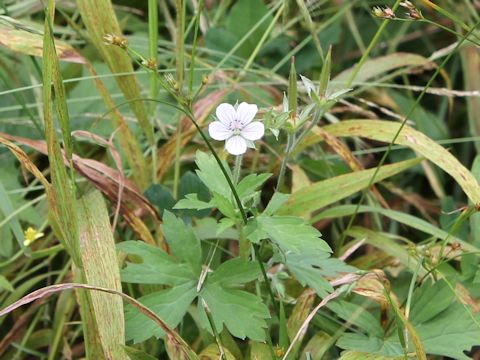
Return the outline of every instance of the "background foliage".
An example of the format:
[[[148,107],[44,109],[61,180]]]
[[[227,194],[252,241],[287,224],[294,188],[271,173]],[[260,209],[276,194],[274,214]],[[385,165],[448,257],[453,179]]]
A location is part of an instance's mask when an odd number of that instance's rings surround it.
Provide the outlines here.
[[[407,1],[331,0],[233,1],[175,0],[123,1],[95,0],[62,1],[6,0],[0,2],[0,359],[349,359],[468,359],[474,357],[480,344],[479,290],[480,204],[480,59],[479,2],[475,0]],[[242,158],[235,159],[205,133],[219,103],[256,103],[267,134]]]

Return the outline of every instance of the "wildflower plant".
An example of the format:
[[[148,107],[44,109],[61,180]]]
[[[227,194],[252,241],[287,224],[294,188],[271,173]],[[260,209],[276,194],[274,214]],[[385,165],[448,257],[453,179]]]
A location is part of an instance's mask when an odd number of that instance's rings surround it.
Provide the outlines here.
[[[216,7],[202,0],[194,2],[175,1],[176,22],[168,16],[173,4],[148,0],[148,55],[137,41],[120,33],[130,16],[118,23],[110,0],[77,2],[85,33],[112,71],[125,102],[116,103],[93,64],[64,42],[54,39],[54,32],[63,22],[53,20],[55,1],[48,0],[44,34],[29,33],[43,38],[43,122],[35,124],[46,142],[0,133],[0,142],[42,183],[50,211],[47,222],[18,223],[14,214],[24,212],[25,204],[14,210],[8,196],[19,192],[0,187],[0,230],[7,225],[19,242],[19,252],[0,264],[0,269],[26,269],[35,276],[26,286],[0,274],[0,295],[0,317],[27,303],[64,290],[76,289],[75,296],[65,293],[51,318],[38,311],[24,337],[7,355],[10,359],[41,354],[34,347],[52,335],[48,358],[82,356],[91,359],[149,359],[155,357],[175,359],[318,359],[409,358],[427,359],[427,354],[463,359],[480,336],[480,319],[470,308],[478,307],[473,296],[478,293],[478,238],[466,241],[467,222],[472,229],[479,224],[480,195],[478,158],[470,172],[453,154],[419,130],[437,134],[447,127],[419,105],[424,95],[441,93],[475,99],[477,92],[430,88],[440,73],[448,80],[447,62],[467,44],[477,45],[476,26],[448,15],[455,27],[437,26],[455,35],[455,44],[430,57],[397,52],[376,58],[373,50],[390,22],[407,21],[388,52],[404,38],[409,26],[438,25],[424,16],[415,1],[398,1],[372,8],[376,33],[368,45],[355,21],[356,3],[331,6],[345,11],[357,49],[348,44],[333,55],[333,35],[315,25],[318,17],[325,18],[321,2],[270,2],[242,0]],[[73,57],[87,68],[108,110],[100,118],[112,118],[112,133],[108,141],[92,131],[71,131],[65,90],[58,60]],[[412,178],[382,182],[422,163],[411,175],[431,184],[439,199],[425,199],[400,188]],[[109,149],[93,159],[75,154],[83,148],[74,142],[80,133]],[[454,201],[441,189],[442,178],[425,163],[427,159],[452,176],[458,186]],[[34,162],[14,141],[49,155],[49,171],[38,170]],[[377,165],[368,168],[376,157],[363,148],[377,142],[389,143]],[[399,211],[399,203],[429,217],[439,215],[438,224]],[[401,161],[391,155],[395,145],[413,150],[414,157]],[[29,286],[51,281],[56,284],[36,291],[15,302]],[[454,65],[453,79],[462,62],[479,62],[471,52]],[[354,66],[343,70],[341,58],[353,63],[355,53],[361,54]],[[447,14],[438,4],[421,2],[439,14]],[[166,27],[158,26],[158,14],[166,13]],[[424,87],[417,85],[429,71],[434,72]],[[158,41],[163,32],[172,34],[172,41]],[[41,321],[47,327],[28,339]],[[339,24],[343,11],[326,20]],[[129,106],[134,116],[123,117],[123,106]],[[341,139],[345,136],[366,138],[348,143]],[[315,51],[314,66],[304,62]],[[398,94],[405,87],[410,93],[407,99]],[[375,83],[395,80],[376,90]],[[82,327],[76,322],[78,300]],[[435,212],[436,201],[442,202],[442,211]],[[461,204],[461,211],[449,212],[454,205]],[[73,341],[60,341],[65,332]],[[408,77],[420,75],[412,86]],[[452,225],[448,216],[459,212]],[[411,230],[421,241],[408,238]],[[9,249],[1,243],[0,256]],[[398,228],[409,227],[406,237]],[[149,89],[141,91],[144,77]],[[17,319],[30,319],[28,311]],[[21,102],[23,112],[31,107]],[[379,114],[396,119],[378,119]],[[87,180],[78,182],[77,173]],[[78,340],[81,329],[85,339]]]

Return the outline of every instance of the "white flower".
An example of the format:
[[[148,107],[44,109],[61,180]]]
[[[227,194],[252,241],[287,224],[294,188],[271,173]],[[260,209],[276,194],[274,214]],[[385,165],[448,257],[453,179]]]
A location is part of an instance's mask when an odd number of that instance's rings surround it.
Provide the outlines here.
[[[264,127],[263,123],[256,121],[252,122],[258,110],[257,105],[243,102],[236,108],[229,103],[223,103],[218,106],[216,110],[217,121],[210,123],[209,128],[209,134],[213,139],[221,141],[226,140],[225,147],[228,152],[233,155],[239,155],[245,153],[248,145],[253,141],[261,138],[264,134]]]

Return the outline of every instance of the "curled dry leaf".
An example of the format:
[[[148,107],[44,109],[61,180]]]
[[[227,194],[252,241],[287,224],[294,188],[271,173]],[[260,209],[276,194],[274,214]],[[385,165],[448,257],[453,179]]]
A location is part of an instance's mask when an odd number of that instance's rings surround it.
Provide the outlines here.
[[[120,206],[120,212],[128,224],[137,234],[144,241],[152,244],[156,243],[150,232],[141,219],[144,215],[150,215],[154,220],[158,221],[158,215],[152,204],[145,198],[136,185],[127,179],[123,178],[124,187],[120,201],[119,200],[120,175],[118,171],[96,160],[82,158],[77,155],[73,154],[72,160],[76,171],[86,178],[110,200],[114,206],[119,202]],[[0,139],[2,138],[18,142],[38,151],[43,154],[47,154],[47,147],[45,141],[34,140],[26,138],[13,136],[5,133],[0,133]],[[35,166],[36,171],[33,175],[43,176],[39,170]],[[18,155],[28,159],[28,156],[20,149],[24,155]],[[50,184],[42,182],[44,186],[48,184],[48,189],[50,188]],[[69,163],[64,159],[66,166]]]
[[[18,22],[4,21],[9,17],[2,17],[2,22],[0,22],[0,45],[1,45],[13,51],[34,56],[41,57],[43,53],[43,37],[41,33],[31,30],[27,31],[25,27],[21,28],[20,27]],[[67,43],[59,40],[55,40],[55,47],[59,60],[77,63],[85,63],[85,59],[72,47]]]

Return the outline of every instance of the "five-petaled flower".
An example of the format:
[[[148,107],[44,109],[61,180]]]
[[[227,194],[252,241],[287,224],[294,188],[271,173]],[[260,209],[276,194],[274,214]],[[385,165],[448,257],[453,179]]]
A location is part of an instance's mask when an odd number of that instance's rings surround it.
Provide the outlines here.
[[[252,147],[253,145],[252,141],[260,139],[264,134],[264,127],[263,123],[256,121],[252,121],[257,113],[258,109],[257,105],[244,102],[235,107],[227,103],[223,103],[218,106],[216,110],[217,121],[210,123],[209,128],[209,134],[213,139],[221,141],[226,140],[225,147],[228,152],[233,155],[240,155],[246,152],[247,146]]]

